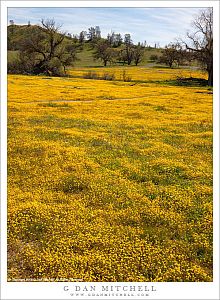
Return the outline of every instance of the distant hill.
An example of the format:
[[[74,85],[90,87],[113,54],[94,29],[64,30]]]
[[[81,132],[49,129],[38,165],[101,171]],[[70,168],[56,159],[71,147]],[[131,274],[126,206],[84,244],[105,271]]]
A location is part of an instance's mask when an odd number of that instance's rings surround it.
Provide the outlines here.
[[[8,61],[10,62],[16,60],[18,56],[21,44],[23,39],[27,38],[30,30],[30,28],[35,28],[36,32],[39,30],[39,35],[41,30],[40,26],[36,25],[9,25],[7,29],[8,54]],[[77,55],[78,59],[74,64],[75,66],[80,67],[94,67],[103,66],[102,61],[94,61],[93,56],[94,51],[91,42],[85,41],[81,47],[79,47]],[[145,53],[143,61],[139,64],[142,65],[148,64],[151,62],[150,58],[155,55],[160,56],[162,48],[157,48],[145,47]],[[77,44],[76,39],[71,37],[67,35],[65,39],[72,40]]]

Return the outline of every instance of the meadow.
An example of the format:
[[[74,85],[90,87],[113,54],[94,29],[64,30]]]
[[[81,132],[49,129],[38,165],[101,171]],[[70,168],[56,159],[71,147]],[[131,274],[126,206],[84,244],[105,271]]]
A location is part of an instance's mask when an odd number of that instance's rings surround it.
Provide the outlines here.
[[[86,68],[79,67],[69,70],[70,77],[56,77],[13,75],[8,75],[8,281],[23,279],[50,281],[107,281],[172,282],[189,281],[194,282],[212,281],[212,99],[212,89],[198,84],[178,85],[177,77],[207,78],[205,74],[200,71],[185,69],[151,68],[139,67]],[[89,71],[101,77],[109,73],[112,80],[91,79],[85,78]]]

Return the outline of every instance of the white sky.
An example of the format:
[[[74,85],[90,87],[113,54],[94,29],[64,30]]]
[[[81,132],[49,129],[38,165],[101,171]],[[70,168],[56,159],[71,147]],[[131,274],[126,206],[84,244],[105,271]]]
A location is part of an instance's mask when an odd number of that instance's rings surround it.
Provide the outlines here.
[[[191,26],[191,22],[202,8],[119,8],[50,8],[30,7],[28,8],[8,8],[8,21],[12,19],[17,24],[27,24],[29,20],[33,24],[40,24],[41,19],[54,18],[57,23],[63,25],[62,29],[72,34],[79,34],[80,31],[85,30],[92,26],[100,26],[102,37],[106,37],[109,32],[113,31],[120,34],[130,33],[132,38],[135,43],[140,42],[144,42],[146,39],[147,44],[154,45],[155,42],[160,42],[160,45],[163,46],[168,43],[174,41],[175,38],[184,37],[187,31]]]

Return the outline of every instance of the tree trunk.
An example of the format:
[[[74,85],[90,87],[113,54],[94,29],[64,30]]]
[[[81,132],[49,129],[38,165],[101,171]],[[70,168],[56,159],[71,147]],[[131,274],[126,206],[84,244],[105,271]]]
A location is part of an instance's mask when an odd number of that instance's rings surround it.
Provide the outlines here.
[[[209,86],[213,86],[213,67],[211,64],[211,66],[208,70],[208,84]]]

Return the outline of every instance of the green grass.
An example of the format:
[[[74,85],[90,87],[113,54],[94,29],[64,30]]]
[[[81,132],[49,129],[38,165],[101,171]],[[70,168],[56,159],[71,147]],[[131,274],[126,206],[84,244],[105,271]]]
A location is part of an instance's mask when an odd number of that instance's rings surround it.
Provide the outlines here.
[[[78,50],[77,54],[77,58],[78,58],[74,63],[75,68],[76,67],[103,67],[103,63],[99,60],[95,60],[93,59],[93,55],[94,49],[92,49],[90,44],[86,43],[85,43],[83,47],[83,50]],[[153,49],[145,49],[145,53],[143,61],[138,65],[143,66],[150,63],[154,65],[155,63],[151,61],[150,60],[150,56],[153,55],[157,55],[159,56],[161,52],[161,49],[157,49],[151,48]],[[19,51],[8,51],[8,61],[9,63],[15,61],[18,57]],[[111,67],[109,64],[107,65]]]

